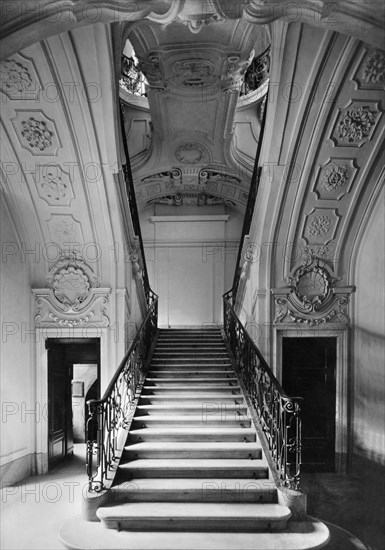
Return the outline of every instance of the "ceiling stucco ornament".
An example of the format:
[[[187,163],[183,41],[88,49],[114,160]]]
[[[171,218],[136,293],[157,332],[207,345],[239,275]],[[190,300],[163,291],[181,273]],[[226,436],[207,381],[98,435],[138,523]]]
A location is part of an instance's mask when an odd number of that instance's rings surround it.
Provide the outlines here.
[[[156,204],[172,206],[211,206],[218,205],[235,206],[235,202],[219,197],[204,193],[191,193],[185,192],[183,193],[179,193],[157,197],[147,202],[148,205],[154,205]]]
[[[190,31],[195,34],[199,33],[203,26],[211,23],[223,21],[225,19],[222,14],[218,9],[215,1],[201,2],[193,1],[183,2],[179,4],[181,8],[180,9],[176,16],[176,20],[187,26]]]
[[[383,50],[375,49],[369,54],[367,58],[364,66],[362,70],[362,76],[365,82],[375,84],[380,83],[385,81],[385,54]]]
[[[70,250],[75,245],[79,245],[84,242],[81,225],[71,214],[61,214],[53,213],[47,223],[52,242],[57,244],[62,250]]]
[[[27,120],[22,121],[22,127],[21,134],[26,140],[31,148],[35,148],[43,151],[48,148],[52,146],[53,133],[49,130],[45,121],[35,119],[34,117],[31,117]]]
[[[362,106],[353,106],[340,115],[335,135],[340,144],[357,144],[369,138],[372,130],[376,122],[377,113],[373,112],[367,104]]]
[[[331,221],[329,217],[325,215],[320,216],[315,216],[311,221],[308,226],[307,231],[308,235],[312,237],[317,236],[322,236],[328,233],[330,229]]]
[[[164,182],[167,188],[172,188],[180,186],[182,183],[182,171],[178,168],[174,168],[171,170],[160,172],[143,177],[140,181],[140,185],[145,185],[149,183],[160,182]]]
[[[337,228],[340,217],[341,218],[336,209],[322,208],[313,208],[309,214],[306,214],[303,227],[302,236],[306,243],[306,245],[319,245],[321,244],[326,245],[334,238]]]
[[[222,182],[227,183],[234,185],[239,185],[241,181],[240,178],[231,174],[216,170],[212,169],[205,168],[199,171],[199,180],[200,184],[206,185],[206,186],[212,183]]]
[[[55,164],[43,165],[39,164],[36,168],[35,173],[33,176],[39,196],[50,205],[68,205],[74,196],[70,178],[68,173],[64,172],[60,166]]]
[[[341,187],[345,186],[350,177],[350,173],[346,165],[342,165],[332,164],[323,174],[321,182],[321,186],[328,192],[333,192],[337,190]]]
[[[215,74],[215,66],[213,62],[208,59],[200,58],[195,58],[193,59],[189,58],[176,61],[172,66],[172,70],[175,74],[174,83],[181,86],[192,88],[199,88],[212,85],[216,82],[217,78]]]
[[[207,157],[205,150],[199,143],[195,142],[188,142],[178,146],[175,151],[175,156],[178,161],[184,164],[194,164],[205,161]]]
[[[60,144],[53,121],[46,116],[41,110],[37,111],[32,111],[16,110],[16,116],[12,121],[21,146],[29,151],[35,156],[47,156],[56,155],[59,148]]]
[[[5,59],[0,62],[0,86],[3,91],[11,95],[22,93],[31,87],[33,80],[28,68],[21,63],[13,59]]]
[[[330,328],[330,323],[345,326],[349,324],[348,307],[348,297],[355,287],[346,287],[336,288],[335,283],[337,279],[328,265],[323,260],[310,256],[302,262],[296,265],[288,278],[288,286],[280,289],[271,289],[275,299],[275,316],[274,325],[296,323],[302,323],[311,327],[315,325],[319,326],[326,325]]]
[[[164,79],[162,70],[161,65],[160,54],[157,52],[149,52],[146,56],[141,58],[137,66],[138,70],[142,72],[145,76],[148,82],[148,87],[152,89],[156,89],[160,91],[164,91],[168,85]]]
[[[254,56],[254,50],[252,50],[249,55],[248,59],[243,59],[240,55],[236,54],[228,56],[225,65],[224,75],[222,79],[221,86],[224,93],[239,92],[244,81],[244,75],[252,60]]]

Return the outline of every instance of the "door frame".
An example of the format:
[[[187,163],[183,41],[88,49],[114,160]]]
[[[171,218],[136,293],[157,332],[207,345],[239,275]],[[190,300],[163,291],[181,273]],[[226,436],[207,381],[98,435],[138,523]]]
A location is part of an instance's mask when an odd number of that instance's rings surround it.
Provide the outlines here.
[[[335,426],[335,472],[342,475],[347,473],[349,469],[348,457],[349,441],[348,411],[349,407],[348,394],[348,334],[346,328],[338,329],[334,327],[313,327],[296,326],[284,328],[274,327],[274,345],[273,354],[275,369],[275,374],[280,383],[282,382],[282,338],[285,337],[311,337],[315,338],[330,337],[336,337],[336,371],[335,369],[336,381]]]
[[[99,370],[100,374],[101,392],[103,391],[103,365],[108,365],[108,328],[98,328],[94,327],[84,328],[57,328],[54,327],[50,328],[36,328],[36,391],[35,398],[37,412],[38,410],[36,429],[36,466],[37,474],[43,474],[48,473],[48,351],[46,348],[46,339],[76,339],[76,340],[95,338],[99,338],[100,342],[100,366]]]

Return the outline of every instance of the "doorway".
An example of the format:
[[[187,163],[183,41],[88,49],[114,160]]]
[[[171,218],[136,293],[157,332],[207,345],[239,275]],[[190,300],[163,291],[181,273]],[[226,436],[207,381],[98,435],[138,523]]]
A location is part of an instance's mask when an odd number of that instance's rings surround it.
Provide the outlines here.
[[[100,338],[80,339],[46,339],[46,346],[48,353],[48,467],[52,468],[61,460],[73,454],[74,450],[74,443],[85,443],[86,401],[91,398],[98,399],[100,395]]]
[[[336,362],[337,338],[331,337],[282,337],[282,384],[285,391],[288,395],[302,397],[304,400],[302,404],[302,472],[335,472],[335,428],[336,406]]]

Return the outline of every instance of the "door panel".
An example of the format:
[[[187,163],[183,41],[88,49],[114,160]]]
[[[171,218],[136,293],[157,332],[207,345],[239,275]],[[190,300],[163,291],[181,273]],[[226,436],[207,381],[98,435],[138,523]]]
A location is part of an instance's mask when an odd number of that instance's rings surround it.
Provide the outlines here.
[[[302,412],[302,462],[304,471],[334,471],[335,465],[335,403],[336,397],[335,388],[336,352],[337,338],[313,338],[309,337],[301,338],[291,338],[287,337],[282,339],[282,381],[284,390],[288,395],[303,397]]]

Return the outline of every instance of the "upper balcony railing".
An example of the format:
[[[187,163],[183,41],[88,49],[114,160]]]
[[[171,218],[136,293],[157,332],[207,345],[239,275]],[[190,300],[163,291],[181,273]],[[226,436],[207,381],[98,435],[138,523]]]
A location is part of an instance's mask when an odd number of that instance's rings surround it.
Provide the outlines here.
[[[132,57],[128,57],[122,54],[121,74],[119,82],[122,87],[128,92],[134,95],[141,96],[146,96],[146,85],[147,81],[144,75],[140,70]]]
[[[269,78],[270,62],[270,46],[268,46],[264,52],[257,56],[255,56],[249,67],[245,73],[244,80],[240,92],[240,96],[244,96],[259,89],[263,84],[267,82]]]

